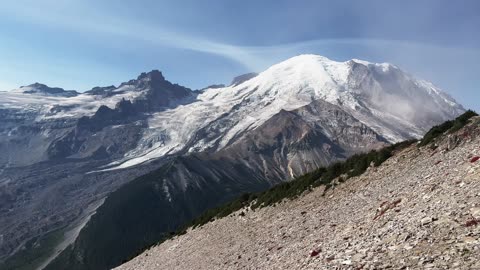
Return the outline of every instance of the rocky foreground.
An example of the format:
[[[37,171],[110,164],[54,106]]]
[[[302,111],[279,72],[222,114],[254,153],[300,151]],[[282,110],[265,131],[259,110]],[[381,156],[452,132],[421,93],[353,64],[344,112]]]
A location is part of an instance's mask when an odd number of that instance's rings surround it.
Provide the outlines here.
[[[121,270],[158,269],[480,269],[480,162],[477,158],[480,154],[480,118],[476,116],[471,124],[452,135],[445,136],[439,141],[436,149],[430,145],[422,148],[413,145],[396,154],[379,167],[369,169],[361,176],[352,178],[326,191],[321,186],[293,201],[286,201],[274,207],[268,207],[253,211],[244,209],[224,218],[210,223],[167,241],[145,252],[117,269]]]

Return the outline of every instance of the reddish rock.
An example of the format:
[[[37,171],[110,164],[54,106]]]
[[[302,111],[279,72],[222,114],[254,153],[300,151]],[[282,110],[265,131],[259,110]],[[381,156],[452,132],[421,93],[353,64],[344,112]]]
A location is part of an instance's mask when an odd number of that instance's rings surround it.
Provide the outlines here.
[[[320,252],[317,250],[312,250],[310,254],[311,257],[315,257],[319,255]]]
[[[475,218],[472,215],[472,218],[466,222],[465,227],[469,227],[476,226],[480,224],[480,220]]]

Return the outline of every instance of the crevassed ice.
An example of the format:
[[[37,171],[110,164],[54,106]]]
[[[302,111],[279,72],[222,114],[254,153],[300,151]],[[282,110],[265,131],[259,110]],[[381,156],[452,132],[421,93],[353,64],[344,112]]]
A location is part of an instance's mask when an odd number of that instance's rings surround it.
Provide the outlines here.
[[[313,55],[301,55],[272,66],[257,76],[241,84],[231,87],[206,89],[193,103],[155,114],[149,121],[150,128],[156,131],[146,134],[143,140],[150,140],[155,133],[160,132],[166,134],[166,139],[162,145],[153,150],[146,147],[132,151],[131,155],[136,157],[117,167],[122,168],[162,156],[166,153],[171,153],[181,150],[197,131],[205,127],[223,115],[228,114],[228,123],[218,127],[221,131],[220,137],[216,137],[209,140],[201,139],[188,149],[191,152],[206,150],[218,141],[220,149],[225,147],[234,137],[242,132],[256,128],[281,110],[293,110],[308,104],[315,99],[322,99],[333,104],[339,105],[355,114],[357,108],[361,105],[347,85],[348,78],[351,71],[351,61],[356,62],[386,73],[397,67],[387,63],[377,64],[359,60],[352,60],[344,62],[336,62],[321,56]],[[374,118],[358,113],[355,116],[381,134],[394,142],[403,139],[393,130],[384,128]],[[402,125],[410,127],[412,134],[419,136],[421,129],[394,115],[383,115],[379,110],[371,109],[372,116],[387,118]],[[430,86],[420,82],[427,92],[444,100],[441,90],[435,89],[433,94]],[[446,99],[446,103],[452,106],[456,105],[455,101]]]

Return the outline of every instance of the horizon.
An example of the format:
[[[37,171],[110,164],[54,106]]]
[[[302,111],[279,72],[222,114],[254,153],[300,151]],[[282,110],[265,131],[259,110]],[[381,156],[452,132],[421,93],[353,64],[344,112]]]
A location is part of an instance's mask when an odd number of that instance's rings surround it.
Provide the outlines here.
[[[38,82],[50,86],[83,92],[97,86],[117,85],[150,70],[159,69],[169,81],[194,89],[200,89],[213,84],[228,84],[236,76],[251,72],[260,72],[272,65],[300,54],[317,54],[339,62],[356,59],[377,63],[389,62],[417,78],[429,81],[443,90],[467,108],[480,110],[480,105],[474,103],[480,98],[477,87],[480,82],[475,68],[480,59],[480,39],[472,35],[480,21],[476,11],[480,6],[477,1],[466,1],[460,6],[448,1],[406,1],[401,4],[388,4],[372,0],[360,4],[343,1],[332,3],[325,1],[303,1],[293,5],[287,1],[269,1],[255,4],[253,10],[248,3],[241,4],[210,0],[207,5],[193,1],[163,2],[144,0],[134,5],[126,2],[119,4],[111,0],[100,3],[79,0],[45,1],[20,0],[13,3],[6,3],[0,12],[0,32],[4,41],[0,46],[0,56],[3,60],[0,66],[0,91],[7,91]]]

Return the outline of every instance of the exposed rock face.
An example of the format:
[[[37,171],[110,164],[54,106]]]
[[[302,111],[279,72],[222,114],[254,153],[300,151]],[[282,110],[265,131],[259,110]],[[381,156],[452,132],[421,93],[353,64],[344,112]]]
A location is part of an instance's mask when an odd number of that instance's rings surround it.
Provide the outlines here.
[[[429,146],[420,148],[414,145],[396,154],[379,167],[370,169],[361,176],[352,178],[325,193],[322,186],[292,201],[286,201],[276,206],[253,211],[244,209],[225,218],[214,221],[154,247],[116,269],[122,270],[177,269],[390,269],[479,269],[480,243],[480,161],[471,158],[480,154],[480,117],[475,117],[472,124],[454,134],[460,140],[455,148],[450,148],[450,139],[446,137],[437,142],[439,147],[433,151]]]
[[[344,159],[356,153],[377,149],[388,144],[387,140],[337,106],[319,100],[292,111],[281,111],[255,130],[243,134],[230,145],[216,154],[234,160],[248,160],[249,168],[256,167],[256,171],[262,172],[264,177],[274,179],[291,179],[323,166],[327,166],[333,162]]]
[[[405,130],[411,130],[408,132],[415,132],[412,126],[433,126],[435,122],[442,122],[445,120],[439,120],[460,108],[445,106],[446,110],[432,114],[438,104],[451,104],[450,98],[444,93],[440,91],[431,83],[421,80],[415,80],[395,66],[382,64],[374,66],[353,60],[348,62],[351,69],[346,81],[348,86],[357,97],[361,105],[359,109],[369,108],[371,112],[381,114],[370,116],[389,128],[395,130],[393,118],[397,118],[405,120]],[[402,135],[406,136],[407,132]]]
[[[131,85],[138,91],[147,90],[145,95],[142,96],[134,101],[134,105],[139,111],[146,112],[158,111],[171,106],[177,105],[178,101],[192,94],[191,90],[176,84],[171,83],[164,78],[161,72],[157,70],[154,70],[148,73],[143,73],[138,76],[137,80],[132,80],[126,83],[122,84],[122,86]]]

